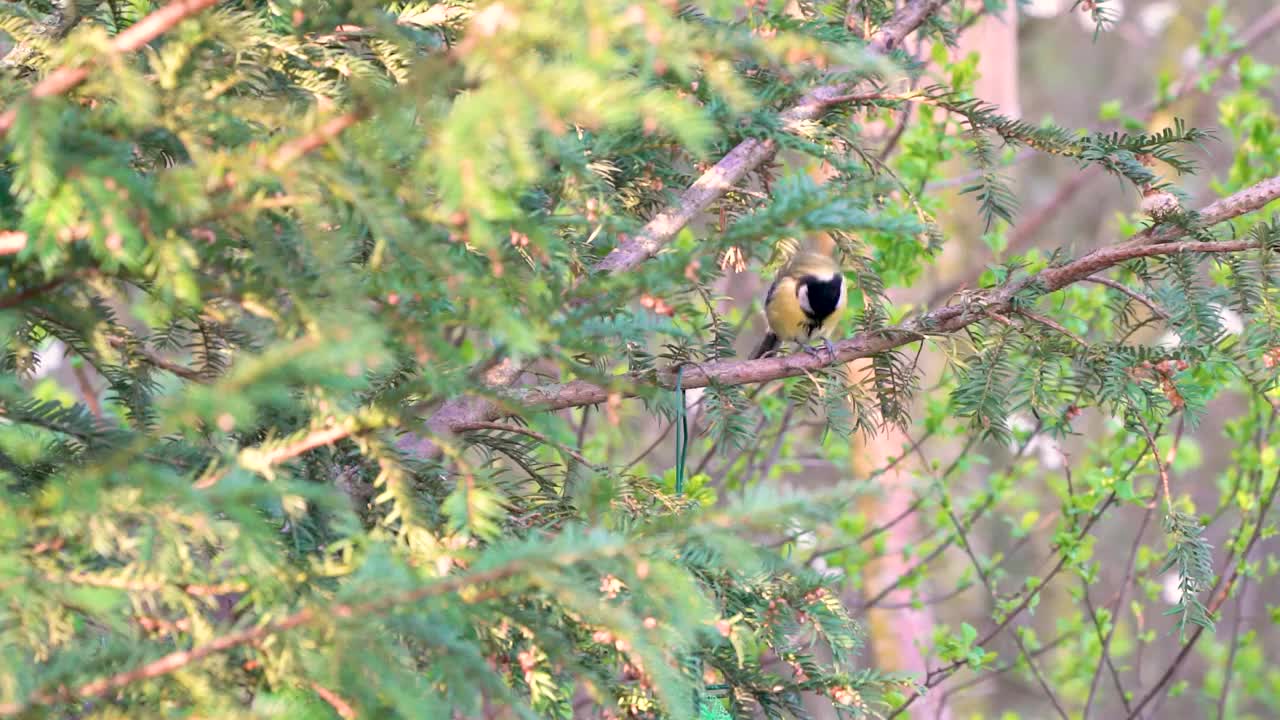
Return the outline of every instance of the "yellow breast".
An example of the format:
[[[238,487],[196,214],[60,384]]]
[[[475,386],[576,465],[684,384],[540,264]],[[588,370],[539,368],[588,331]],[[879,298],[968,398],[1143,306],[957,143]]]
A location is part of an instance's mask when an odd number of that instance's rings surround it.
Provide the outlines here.
[[[785,277],[779,280],[766,307],[766,315],[770,328],[782,341],[797,342],[809,339],[808,325],[810,321],[799,304],[795,280],[789,277]]]

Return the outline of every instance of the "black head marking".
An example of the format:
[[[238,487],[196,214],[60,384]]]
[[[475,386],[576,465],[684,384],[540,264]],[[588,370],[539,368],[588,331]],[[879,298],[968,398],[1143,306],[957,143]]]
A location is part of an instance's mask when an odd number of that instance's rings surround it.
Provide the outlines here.
[[[829,279],[822,279],[809,275],[801,277],[797,283],[797,294],[801,286],[805,288],[809,307],[806,314],[810,320],[819,323],[834,312],[839,302],[844,278],[839,273]]]

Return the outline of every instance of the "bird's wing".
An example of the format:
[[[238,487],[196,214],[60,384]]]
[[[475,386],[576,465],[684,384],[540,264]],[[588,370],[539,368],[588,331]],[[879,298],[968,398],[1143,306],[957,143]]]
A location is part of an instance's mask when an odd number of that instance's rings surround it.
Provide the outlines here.
[[[766,294],[765,301],[765,306],[767,307],[774,295],[780,281],[783,276],[781,273],[775,277]]]

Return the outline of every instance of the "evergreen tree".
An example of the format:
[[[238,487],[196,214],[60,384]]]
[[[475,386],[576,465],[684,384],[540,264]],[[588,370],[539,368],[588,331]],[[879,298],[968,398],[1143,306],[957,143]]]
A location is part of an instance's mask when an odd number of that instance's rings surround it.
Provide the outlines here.
[[[1280,224],[1257,213],[1280,195],[1274,112],[1228,124],[1228,138],[1177,121],[1157,132],[1078,131],[1006,117],[970,92],[972,73],[952,64],[949,83],[929,79],[904,39],[951,44],[976,11],[943,0],[762,2],[649,0],[372,2],[55,1],[0,6],[0,30],[12,37],[0,93],[0,331],[5,339],[0,398],[0,717],[694,717],[805,716],[817,698],[849,717],[897,714],[959,668],[993,669],[989,646],[1064,568],[1087,579],[1091,527],[1115,505],[1156,506],[1170,545],[1159,561],[1180,577],[1177,618],[1190,646],[1209,627],[1267,526],[1276,460],[1253,451],[1273,439]],[[874,475],[811,494],[787,490],[774,480],[816,445],[838,464],[841,437],[897,425],[994,444],[1069,433],[1082,407],[1117,417],[1118,426],[1062,485],[1054,572],[998,595],[995,630],[938,637],[938,673],[920,679],[870,665],[842,588],[866,559],[855,548],[891,518],[857,518],[849,500],[875,490]],[[949,242],[925,186],[942,160],[965,154],[973,165],[972,210],[997,235],[1019,220],[1006,165],[1020,148],[1103,171],[1154,199],[1123,241],[1082,254],[1031,255],[988,272],[986,286],[919,313],[890,303],[885,289],[910,284]],[[731,270],[774,271],[805,237],[831,236],[852,284],[838,356],[735,357],[744,315],[726,309],[716,285]],[[1229,549],[1210,548],[1196,507],[1170,488],[1170,451],[1217,394],[1247,391],[1236,477],[1252,483]],[[966,550],[983,585],[999,587],[996,563],[969,551],[965,518],[1021,477],[1009,471],[972,499],[937,488],[933,503],[947,542]],[[1197,209],[1175,183],[1203,144],[1221,141],[1243,149],[1217,200]],[[915,420],[922,350],[945,353],[948,365]],[[645,452],[636,431],[656,415],[675,439],[674,458]],[[906,124],[886,153],[863,134],[875,121]],[[1176,345],[1135,342],[1132,333],[1154,323],[1176,334]],[[815,531],[846,545],[834,553],[795,543]],[[822,423],[807,442],[786,425],[806,413]],[[1036,671],[1026,636],[1013,626],[1024,670]],[[1242,334],[1224,331],[1223,307],[1245,318]],[[1010,422],[1022,410],[1039,418],[1031,433]],[[79,393],[51,380],[65,365]],[[821,183],[805,168],[822,162],[833,172]],[[845,365],[868,359],[870,381]],[[820,553],[844,574],[814,569]],[[1086,8],[1105,27],[1106,2]]]

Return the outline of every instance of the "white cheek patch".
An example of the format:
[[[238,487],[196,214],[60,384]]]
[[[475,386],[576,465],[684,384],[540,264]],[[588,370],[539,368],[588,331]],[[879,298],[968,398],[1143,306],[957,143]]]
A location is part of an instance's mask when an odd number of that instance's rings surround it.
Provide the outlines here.
[[[808,297],[808,284],[803,284],[798,288],[797,295],[800,306],[803,311],[806,315],[812,315],[813,312]]]

